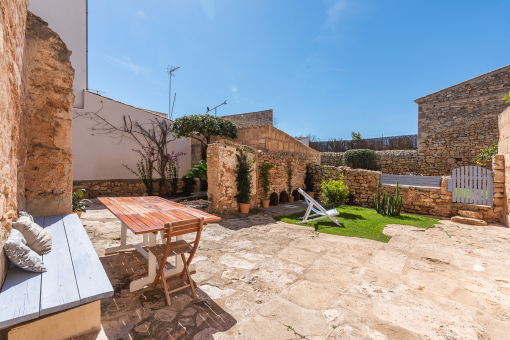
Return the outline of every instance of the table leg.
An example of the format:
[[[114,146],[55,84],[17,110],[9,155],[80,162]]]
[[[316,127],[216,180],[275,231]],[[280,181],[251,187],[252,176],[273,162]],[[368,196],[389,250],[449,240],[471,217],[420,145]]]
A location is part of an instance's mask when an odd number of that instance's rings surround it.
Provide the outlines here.
[[[105,254],[109,254],[122,250],[132,249],[135,248],[133,244],[127,244],[127,227],[122,221],[121,224],[121,230],[120,241],[120,245],[116,246],[111,246],[106,249],[105,250]]]

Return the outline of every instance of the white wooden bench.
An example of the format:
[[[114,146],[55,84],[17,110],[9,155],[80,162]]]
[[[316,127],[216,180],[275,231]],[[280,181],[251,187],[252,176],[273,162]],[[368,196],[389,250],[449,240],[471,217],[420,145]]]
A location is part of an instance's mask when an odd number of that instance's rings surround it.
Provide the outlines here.
[[[53,237],[52,251],[48,254],[41,255],[48,272],[36,273],[27,271],[15,266],[11,266],[7,273],[0,295],[0,329],[10,328],[8,332],[8,339],[63,339],[100,329],[100,299],[113,296],[113,289],[100,261],[84,228],[76,214],[70,214],[35,218],[35,222],[52,233]]]

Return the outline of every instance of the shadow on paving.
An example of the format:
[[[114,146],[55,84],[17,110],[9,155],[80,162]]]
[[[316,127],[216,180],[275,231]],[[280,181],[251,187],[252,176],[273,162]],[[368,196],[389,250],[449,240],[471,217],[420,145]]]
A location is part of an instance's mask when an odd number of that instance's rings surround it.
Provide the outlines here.
[[[129,283],[133,280],[145,276],[147,272],[147,264],[139,253],[135,251],[126,251],[104,256],[100,259],[114,289],[114,297],[101,300],[101,322],[107,339],[156,339],[172,339],[176,340],[193,339],[198,340],[213,339],[214,333],[227,331],[236,324],[236,320],[212,300],[200,287],[196,287],[197,298],[193,300],[190,289],[187,289],[171,294],[171,306],[167,306],[161,282],[154,290],[151,285],[145,289],[129,293]],[[177,277],[167,280],[170,290],[185,285],[183,281]]]

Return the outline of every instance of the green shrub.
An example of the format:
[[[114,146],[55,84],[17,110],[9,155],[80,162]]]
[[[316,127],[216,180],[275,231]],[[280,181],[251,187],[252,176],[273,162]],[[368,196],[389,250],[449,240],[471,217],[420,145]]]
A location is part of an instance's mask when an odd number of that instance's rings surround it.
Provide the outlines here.
[[[191,193],[196,183],[195,180],[195,178],[184,175],[182,178],[182,180],[184,184],[182,190],[183,190],[183,194],[188,195]]]
[[[238,203],[249,204],[252,188],[251,178],[252,166],[254,162],[248,159],[249,154],[243,148],[239,148],[239,154],[236,154],[237,160],[237,164],[234,172],[236,175],[237,193],[235,197]]]
[[[306,167],[305,177],[304,181],[305,187],[305,191],[310,192],[314,192],[315,188],[314,177],[313,172],[314,174],[314,165],[312,164],[307,164]]]
[[[262,179],[263,184],[264,198],[267,199],[270,191],[269,186],[269,170],[273,168],[275,166],[274,165],[267,163],[263,164],[262,164],[260,168],[260,172]]]
[[[348,150],[343,154],[343,162],[344,166],[347,166],[356,169],[358,168],[370,170],[374,168],[375,156],[376,158],[374,150],[364,149],[354,149]]]
[[[497,140],[493,140],[492,146],[481,149],[480,148],[480,152],[473,161],[474,161],[476,165],[481,166],[485,166],[490,162],[491,162],[493,156],[498,154],[498,142]]]
[[[339,180],[335,180],[331,179],[327,180],[323,180],[321,184],[321,190],[320,197],[322,201],[326,204],[334,203],[336,205],[341,203],[345,203],[347,198],[349,194],[349,190],[347,186],[343,182],[343,175],[341,175]]]

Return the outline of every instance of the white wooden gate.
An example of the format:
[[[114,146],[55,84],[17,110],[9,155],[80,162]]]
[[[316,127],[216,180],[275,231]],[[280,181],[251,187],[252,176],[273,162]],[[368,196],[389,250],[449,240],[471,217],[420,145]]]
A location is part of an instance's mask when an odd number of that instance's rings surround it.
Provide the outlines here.
[[[479,204],[493,206],[493,192],[494,184],[493,171],[477,166],[463,166],[452,171],[452,196],[453,202],[472,204]]]

